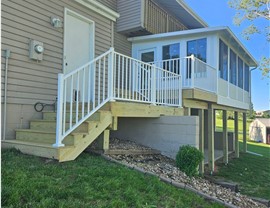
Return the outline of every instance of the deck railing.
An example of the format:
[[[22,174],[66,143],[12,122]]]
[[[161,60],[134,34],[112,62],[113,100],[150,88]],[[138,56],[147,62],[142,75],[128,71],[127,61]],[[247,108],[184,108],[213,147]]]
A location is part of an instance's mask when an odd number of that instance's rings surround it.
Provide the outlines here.
[[[182,30],[186,30],[187,28],[173,16],[165,11],[164,9],[152,0],[145,0],[145,13],[144,11],[145,16],[144,21],[145,19],[145,27],[149,32],[154,34],[161,33],[176,31]]]
[[[185,88],[196,88],[201,89],[207,91],[216,93],[217,89],[217,78],[216,69],[212,67],[204,62],[200,60],[193,55],[190,56],[181,58],[178,58],[152,62],[154,64],[159,67],[171,72],[182,75],[182,87]]]
[[[109,51],[103,54],[86,64],[66,75],[62,74],[58,74],[58,92],[57,109],[56,142],[53,147],[59,147],[64,146],[63,139],[110,100],[118,100],[156,104],[170,106],[181,106],[182,100],[182,92],[181,75],[173,73],[153,65],[129,57],[116,52],[112,47]]]

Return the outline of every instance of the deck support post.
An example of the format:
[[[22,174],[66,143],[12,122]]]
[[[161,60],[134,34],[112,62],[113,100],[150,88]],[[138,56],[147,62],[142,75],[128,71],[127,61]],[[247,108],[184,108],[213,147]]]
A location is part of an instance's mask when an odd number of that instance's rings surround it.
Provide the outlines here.
[[[247,119],[245,111],[243,114],[243,152],[246,153],[247,151],[247,128],[246,130],[247,126]]]
[[[184,116],[190,116],[191,114],[191,108],[188,107],[184,107]]]
[[[98,148],[101,150],[105,151],[109,149],[109,142],[110,130],[106,129],[98,138]]]
[[[235,157],[238,158],[239,158],[239,146],[238,131],[238,113],[236,110],[234,113],[234,126],[235,142]]]
[[[211,104],[209,104],[208,107],[208,163],[209,169],[212,175],[213,171],[214,173],[215,166],[214,149],[214,116],[214,111]]]
[[[223,116],[223,137],[222,135],[223,143],[223,162],[226,164],[228,164],[228,137],[227,122],[227,111],[225,110],[224,109],[222,114]]]
[[[198,111],[199,119],[199,149],[203,154],[204,156],[204,111],[203,109],[199,109]],[[204,174],[204,159],[203,159],[199,166],[199,170],[200,174]]]

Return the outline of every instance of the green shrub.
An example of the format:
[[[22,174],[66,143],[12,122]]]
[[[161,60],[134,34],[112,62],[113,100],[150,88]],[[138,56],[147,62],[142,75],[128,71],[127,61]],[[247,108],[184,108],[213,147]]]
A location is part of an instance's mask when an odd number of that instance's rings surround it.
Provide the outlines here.
[[[194,176],[198,174],[197,167],[198,169],[198,166],[203,159],[203,153],[196,148],[188,145],[185,145],[180,147],[178,152],[176,156],[176,165],[178,168],[189,176]]]

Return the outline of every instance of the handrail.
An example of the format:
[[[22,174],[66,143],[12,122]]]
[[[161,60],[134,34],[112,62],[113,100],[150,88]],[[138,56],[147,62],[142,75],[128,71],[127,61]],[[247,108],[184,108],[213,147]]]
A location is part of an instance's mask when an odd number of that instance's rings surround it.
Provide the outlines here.
[[[71,133],[87,119],[97,111],[110,100],[118,100],[148,103],[171,106],[181,106],[182,98],[182,92],[181,75],[163,69],[157,66],[146,63],[116,52],[111,48],[110,50],[71,72],[67,74],[58,74],[58,90],[57,111],[56,142],[53,146],[58,148],[64,146],[63,141],[65,137]]]

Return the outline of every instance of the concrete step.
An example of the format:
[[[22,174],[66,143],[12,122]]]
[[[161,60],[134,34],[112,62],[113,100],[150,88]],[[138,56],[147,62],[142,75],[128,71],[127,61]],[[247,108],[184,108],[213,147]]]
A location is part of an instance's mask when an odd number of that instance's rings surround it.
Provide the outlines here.
[[[17,129],[16,132],[16,140],[21,141],[31,142],[45,144],[54,144],[56,139],[56,133],[54,132],[44,131],[40,130],[26,129]],[[74,143],[74,134],[70,134],[64,139],[63,143],[66,145],[73,145]]]

